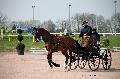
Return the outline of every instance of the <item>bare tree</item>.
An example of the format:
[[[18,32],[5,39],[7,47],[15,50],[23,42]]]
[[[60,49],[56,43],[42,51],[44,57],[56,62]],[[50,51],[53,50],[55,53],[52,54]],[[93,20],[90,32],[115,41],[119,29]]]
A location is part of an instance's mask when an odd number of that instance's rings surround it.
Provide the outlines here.
[[[79,32],[81,28],[80,25],[81,27],[82,22],[86,20],[87,21],[88,21],[90,26],[93,27],[97,27],[96,24],[96,15],[95,14],[83,13],[81,14],[77,13],[74,15],[74,19],[71,21],[75,23],[71,23],[75,26],[74,27],[72,27],[76,29],[77,27],[77,32]]]
[[[114,33],[112,32],[114,31],[111,24],[111,20],[107,19],[106,22],[107,27],[107,31],[110,33]]]
[[[74,18],[76,21],[77,32],[81,31],[80,30],[80,14],[78,13],[77,12],[74,16]]]
[[[96,15],[94,14],[89,14],[88,17],[89,20],[88,20],[91,27],[97,27],[96,24]]]
[[[120,13],[116,13],[116,15],[114,14],[111,18],[111,23],[112,27],[114,30],[115,31],[116,29],[116,32],[120,32]]]
[[[55,32],[56,25],[52,22],[54,21],[49,20],[47,21],[45,21],[42,25],[50,32]]]
[[[6,28],[7,24],[6,26],[7,18],[8,17],[4,16],[0,11],[0,29],[1,27],[6,29]]]
[[[64,32],[65,29],[68,29],[69,25],[69,21],[68,20],[60,19],[58,21],[57,19],[56,25],[57,31],[55,32]]]
[[[97,19],[98,31],[98,32],[102,33],[106,33],[107,28],[106,25],[105,20],[103,16],[98,16]]]

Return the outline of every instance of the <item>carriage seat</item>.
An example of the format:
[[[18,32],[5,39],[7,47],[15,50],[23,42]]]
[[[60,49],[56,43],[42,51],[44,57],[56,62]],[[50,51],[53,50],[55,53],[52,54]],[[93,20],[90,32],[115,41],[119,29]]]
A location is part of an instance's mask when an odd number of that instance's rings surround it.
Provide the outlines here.
[[[77,53],[82,53],[80,52],[84,51],[88,49],[85,47],[81,47],[77,40],[74,40],[75,42],[74,46],[76,47],[72,49],[72,52]]]
[[[94,37],[87,36],[83,36],[81,42],[81,47],[89,49],[87,50],[90,51],[96,51],[96,52],[100,50],[99,44],[98,46],[96,43],[96,41]]]

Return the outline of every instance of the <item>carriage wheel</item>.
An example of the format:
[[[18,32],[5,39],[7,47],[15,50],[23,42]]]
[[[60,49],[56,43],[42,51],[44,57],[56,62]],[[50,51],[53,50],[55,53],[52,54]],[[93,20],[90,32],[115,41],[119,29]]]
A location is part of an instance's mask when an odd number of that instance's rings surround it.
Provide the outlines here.
[[[78,63],[78,67],[81,69],[83,69],[85,67],[87,60],[86,59],[88,58],[84,57],[79,57]]]
[[[88,58],[88,62],[89,68],[93,71],[97,70],[99,68],[100,60],[99,55],[96,51],[95,53],[91,53]]]
[[[73,70],[77,68],[78,64],[77,60],[73,61],[75,62],[71,62],[71,70]]]
[[[75,58],[76,59],[72,59],[71,66],[71,70],[73,70],[77,68],[78,64],[78,56],[74,53],[73,55]]]
[[[111,66],[111,62],[112,60],[110,51],[107,49],[102,53],[102,64],[104,69],[106,70],[110,69]]]

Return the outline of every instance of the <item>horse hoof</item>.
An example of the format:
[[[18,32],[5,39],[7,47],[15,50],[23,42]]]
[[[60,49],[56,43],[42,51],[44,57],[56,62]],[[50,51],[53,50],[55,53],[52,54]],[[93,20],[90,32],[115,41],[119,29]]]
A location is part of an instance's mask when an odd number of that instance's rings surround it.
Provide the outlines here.
[[[53,65],[51,65],[50,67],[52,70],[53,66]]]
[[[52,69],[53,69],[53,67],[49,67]]]
[[[60,67],[60,64],[57,64],[53,62],[51,63],[56,67]]]
[[[60,67],[60,64],[56,64],[56,67]]]

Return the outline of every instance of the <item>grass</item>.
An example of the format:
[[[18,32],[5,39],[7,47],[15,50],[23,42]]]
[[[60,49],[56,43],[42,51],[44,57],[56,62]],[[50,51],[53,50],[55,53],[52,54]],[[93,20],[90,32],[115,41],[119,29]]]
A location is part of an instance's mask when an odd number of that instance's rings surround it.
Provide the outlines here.
[[[8,51],[12,52],[16,51],[16,47],[19,42],[15,39],[17,38],[15,36],[14,39],[13,37],[11,41],[8,41],[8,38],[1,39],[0,37],[0,52],[8,52]],[[37,42],[32,42],[32,37],[31,39],[27,38],[24,38],[23,43],[24,43],[26,47],[25,46],[25,51],[29,51],[30,48],[44,48],[44,42],[43,41]]]
[[[110,47],[109,45],[110,48],[115,47],[120,47],[120,36],[109,36],[108,38],[110,41]]]
[[[11,37],[12,40],[10,41],[9,42],[7,37],[6,37],[3,39],[0,38],[0,52],[15,52],[16,50],[16,45],[18,44],[18,40],[17,42],[16,37]],[[26,51],[28,52],[30,49],[31,48],[40,48],[40,49],[44,48],[44,42],[43,41],[37,42],[32,42],[32,38],[30,39],[26,37],[24,37],[23,43],[24,43],[26,47],[25,50]],[[120,36],[108,36],[108,38],[110,41],[110,46],[109,47],[111,48],[115,46],[116,47],[120,47]],[[77,41],[78,40],[79,40],[78,36],[75,36]],[[102,36],[101,35],[101,40],[106,37]]]

